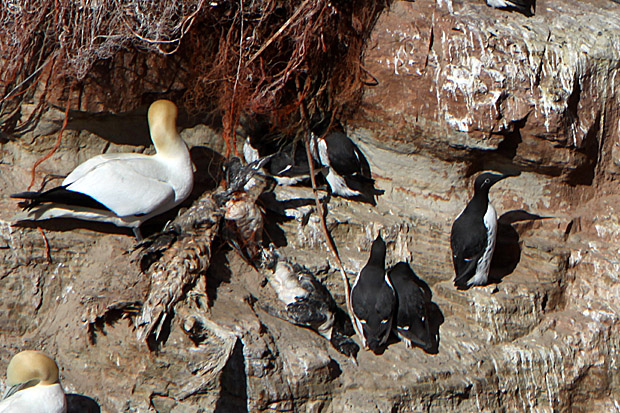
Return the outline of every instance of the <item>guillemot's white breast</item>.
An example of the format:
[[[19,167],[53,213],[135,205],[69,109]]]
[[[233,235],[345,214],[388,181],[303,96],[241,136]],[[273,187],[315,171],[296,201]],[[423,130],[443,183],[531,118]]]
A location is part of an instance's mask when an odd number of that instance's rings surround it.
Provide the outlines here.
[[[509,176],[490,173],[483,173],[476,178],[474,185],[474,195],[466,207],[453,223],[450,237],[455,271],[455,286],[460,289],[466,289],[475,285],[483,285],[487,283],[490,266],[494,250],[497,231],[497,217],[495,209],[491,204],[488,198],[489,190],[493,184]]]

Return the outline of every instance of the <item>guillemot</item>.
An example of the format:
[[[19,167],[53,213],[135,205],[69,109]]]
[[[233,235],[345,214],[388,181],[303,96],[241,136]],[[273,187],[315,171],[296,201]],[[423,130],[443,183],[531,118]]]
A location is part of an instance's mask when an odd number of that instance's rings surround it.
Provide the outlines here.
[[[474,196],[452,225],[451,236],[451,245],[456,276],[454,282],[455,286],[460,289],[466,289],[474,285],[485,285],[488,281],[488,275],[495,246],[497,227],[497,214],[488,197],[489,191],[492,185],[509,176],[491,173],[483,173],[476,178],[474,185]]]
[[[241,116],[240,122],[242,127],[239,132],[245,139],[243,146],[243,154],[245,161],[249,164],[261,158],[267,158],[263,168],[266,174],[273,178],[280,185],[291,186],[307,180],[310,176],[310,168],[304,143],[293,134],[288,133],[270,122],[266,116],[257,114]],[[318,162],[313,159],[315,173],[319,172]]]
[[[336,128],[330,130],[330,118],[318,123],[311,128],[313,137],[316,141],[316,145],[311,145],[313,156],[319,160],[322,165],[328,169],[325,177],[333,194],[362,201],[376,206],[375,196],[382,194],[384,192],[375,188],[375,182],[372,178],[369,163],[362,151],[341,129],[340,125],[336,121]]]
[[[426,308],[427,301],[430,301],[430,291],[424,291],[418,282],[417,277],[407,262],[399,262],[389,271],[388,276],[395,291],[397,299],[397,307],[393,323],[393,330],[400,339],[405,342],[407,348],[411,348],[414,344],[426,350],[434,344],[429,329],[429,321]]]
[[[310,169],[306,153],[302,142],[289,142],[274,152],[261,155],[259,151],[253,147],[248,137],[244,143],[243,150],[244,158],[247,163],[254,162],[262,158],[266,158],[264,165],[264,170],[266,174],[274,179],[279,185],[290,186],[295,185],[309,179],[310,175]],[[315,164],[315,174],[321,171]]]
[[[267,267],[273,270],[273,274],[267,276],[269,283],[286,309],[286,319],[295,324],[312,329],[327,339],[338,352],[355,359],[360,347],[345,333],[344,321],[347,315],[339,308],[326,287],[318,281],[314,275],[304,267],[290,263],[279,257],[275,251],[268,251],[263,251],[266,261],[270,261]]]
[[[147,155],[136,153],[115,153],[96,156],[79,165],[64,180],[61,186],[42,192],[24,192],[11,195],[11,197],[29,200],[22,203],[24,211],[12,219],[16,221],[35,221],[56,218],[75,218],[83,220],[107,222],[123,227],[132,228],[137,239],[141,240],[140,225],[149,219],[173,208],[185,200],[190,194],[193,187],[193,166],[187,146],[176,130],[177,108],[173,102],[166,100],[159,100],[150,105],[148,119],[151,137],[156,151],[155,155]]]
[[[513,10],[523,14],[526,16],[530,17],[534,15],[536,3],[536,0],[486,0],[487,5],[496,8],[511,10]]]
[[[0,413],[19,413],[23,412],[34,413],[64,413],[68,410],[65,394],[59,380],[59,372],[57,364],[50,358],[40,351],[26,350],[14,355],[7,368],[7,390],[0,404]]]
[[[391,331],[394,311],[397,303],[394,289],[386,273],[385,266],[386,244],[379,234],[372,244],[371,251],[368,261],[356,278],[351,290],[350,297],[354,321],[362,335],[362,343],[363,347],[377,353],[387,341]]]

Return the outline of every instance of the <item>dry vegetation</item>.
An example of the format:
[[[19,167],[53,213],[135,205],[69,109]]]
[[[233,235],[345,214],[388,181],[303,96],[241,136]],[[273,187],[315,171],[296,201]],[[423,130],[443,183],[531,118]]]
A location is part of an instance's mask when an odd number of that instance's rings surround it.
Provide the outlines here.
[[[50,103],[66,106],[80,106],[71,97],[70,90],[85,93],[98,76],[97,67],[124,54],[136,55],[147,62],[173,60],[176,68],[167,69],[180,81],[176,83],[178,101],[186,110],[216,113],[222,124],[227,141],[235,129],[241,113],[265,113],[279,126],[293,128],[300,118],[298,109],[302,99],[311,112],[328,110],[342,115],[354,108],[364,83],[373,80],[361,64],[365,42],[376,19],[389,1],[265,0],[234,1],[220,0],[164,0],[155,2],[147,0],[4,0],[0,6],[0,94],[0,122],[2,130],[9,135],[17,135],[32,127]],[[19,115],[22,102],[35,103],[37,108],[27,119]],[[131,84],[114,84],[118,88],[124,88],[126,94],[147,94],[149,90],[135,90]],[[110,104],[107,110],[119,110]]]

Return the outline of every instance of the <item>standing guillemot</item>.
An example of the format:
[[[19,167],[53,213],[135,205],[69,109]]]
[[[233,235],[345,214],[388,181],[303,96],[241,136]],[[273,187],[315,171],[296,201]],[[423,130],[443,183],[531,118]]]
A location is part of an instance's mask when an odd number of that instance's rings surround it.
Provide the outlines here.
[[[326,179],[333,194],[362,201],[376,206],[375,196],[382,194],[384,192],[375,188],[375,182],[372,178],[369,164],[365,156],[355,143],[342,131],[337,129],[329,131],[329,118],[312,127],[312,134],[319,152],[312,143],[311,148],[314,157],[318,159],[322,165],[328,169]]]
[[[22,203],[25,211],[13,218],[14,222],[58,218],[74,218],[91,221],[109,222],[118,226],[132,228],[137,239],[141,240],[140,225],[144,222],[175,207],[189,196],[193,187],[193,166],[187,146],[176,130],[177,108],[175,104],[167,100],[159,100],[150,105],[148,119],[151,137],[157,153],[153,156],[136,153],[115,153],[96,156],[79,165],[65,178],[61,186],[42,192],[25,192],[11,195],[11,197],[30,200]]]
[[[351,289],[350,297],[354,321],[362,335],[362,344],[365,349],[369,348],[376,353],[386,343],[391,331],[394,310],[396,306],[396,296],[385,269],[386,244],[379,234],[372,244],[370,256],[367,263],[359,273]]]
[[[474,285],[483,285],[487,283],[490,266],[495,246],[497,227],[497,215],[495,210],[488,198],[489,190],[493,184],[509,176],[490,173],[483,173],[476,178],[474,185],[474,196],[454,222],[451,231],[451,245],[456,276],[454,283],[457,288],[466,289]]]
[[[11,360],[7,368],[7,390],[0,404],[0,413],[66,413],[67,405],[65,394],[59,380],[59,370],[57,365],[51,358],[39,351],[26,350],[15,355]]]
[[[401,340],[405,342],[407,348],[411,348],[414,344],[426,350],[434,344],[429,330],[429,320],[427,314],[426,307],[427,301],[430,301],[430,291],[424,291],[417,282],[417,277],[407,262],[398,262],[389,272],[388,276],[396,293],[397,301],[397,308],[392,326],[395,333]]]
[[[536,3],[536,0],[486,0],[487,5],[492,7],[497,8],[512,10],[516,11],[530,17],[534,15]]]

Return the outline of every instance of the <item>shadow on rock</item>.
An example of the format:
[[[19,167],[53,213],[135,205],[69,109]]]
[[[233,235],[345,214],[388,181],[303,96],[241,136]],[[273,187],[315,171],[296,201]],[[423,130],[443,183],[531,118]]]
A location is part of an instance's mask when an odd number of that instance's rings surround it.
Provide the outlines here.
[[[211,263],[207,270],[207,276],[208,280],[207,289],[209,307],[213,306],[216,299],[219,286],[223,283],[230,283],[232,274],[227,254],[231,249],[227,244],[217,237],[212,247]]]
[[[87,396],[79,394],[71,393],[73,394],[66,394],[67,408],[67,413],[100,413],[101,409],[98,403],[93,399]]]
[[[428,327],[428,341],[427,346],[422,349],[428,354],[438,354],[440,338],[439,331],[441,325],[444,321],[444,317],[438,305],[432,301],[432,291],[426,282],[416,275],[415,274],[414,281],[424,293],[426,312]]]
[[[76,131],[85,130],[95,134],[105,140],[118,145],[147,146],[152,144],[147,116],[149,105],[142,105],[130,111],[116,113],[112,112],[90,112],[70,109],[67,129]],[[196,122],[180,106],[177,121],[177,125],[182,129],[195,126]],[[174,93],[166,96],[152,94],[147,100],[153,102],[159,98],[165,98],[174,101],[178,101],[179,96],[174,96]],[[60,130],[63,121],[59,120],[55,122]],[[64,112],[65,108],[56,106],[55,108]]]
[[[530,213],[524,210],[512,210],[503,214],[498,220],[496,244],[489,272],[489,283],[500,283],[504,277],[514,272],[520,260],[521,253],[520,236],[513,224],[520,222],[527,221],[531,222],[549,218]]]
[[[433,302],[428,302],[426,305],[427,316],[428,318],[430,341],[431,340],[430,344],[427,348],[423,349],[427,354],[438,354],[439,352],[440,335],[439,332],[441,324],[445,321],[443,314],[437,304]]]
[[[332,345],[338,352],[354,359],[356,359],[360,349],[357,343],[351,338],[355,335],[355,331],[349,315],[334,302],[335,310],[335,318],[330,341]]]
[[[194,179],[194,186],[192,192],[187,200],[192,202],[197,199],[205,192],[215,190],[223,176],[223,166],[225,159],[221,154],[214,150],[205,146],[193,146],[190,151],[191,159],[195,166]]]
[[[280,225],[285,221],[291,219],[275,213],[270,210],[266,210],[264,215],[263,242],[264,246],[268,247],[269,244],[273,244],[277,248],[288,246],[288,241],[285,232]]]
[[[260,204],[265,212],[265,227],[266,238],[278,248],[288,245],[285,232],[280,226],[285,222],[296,219],[304,225],[306,225],[312,212],[315,210],[315,200],[312,198],[299,198],[282,200],[278,200],[274,192],[265,192],[259,198]]]
[[[248,399],[247,388],[247,379],[245,361],[243,351],[243,343],[238,339],[235,344],[233,351],[222,371],[221,382],[221,391],[215,407],[214,412],[248,412],[247,403]]]
[[[314,207],[316,201],[312,198],[302,198],[282,200],[277,200],[275,193],[271,192],[262,193],[260,199],[263,206],[267,209],[283,216],[284,217],[294,218],[294,215],[287,214],[287,210],[294,210],[306,206],[310,206]]]
[[[148,107],[144,106],[130,112],[118,113],[105,112],[95,113],[73,110],[69,110],[69,120],[67,124],[67,129],[74,130],[86,130],[112,143],[120,145],[147,146],[151,144],[149,128],[147,117],[147,111]]]

